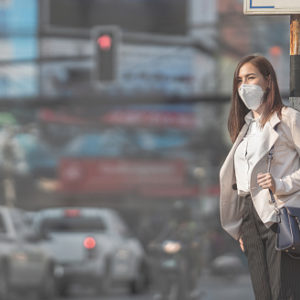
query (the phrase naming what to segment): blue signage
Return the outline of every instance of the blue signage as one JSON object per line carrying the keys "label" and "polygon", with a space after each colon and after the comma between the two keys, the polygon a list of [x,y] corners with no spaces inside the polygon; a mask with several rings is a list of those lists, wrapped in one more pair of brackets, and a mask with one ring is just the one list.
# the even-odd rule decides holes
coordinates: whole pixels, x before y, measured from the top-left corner
{"label": "blue signage", "polygon": [[34,61],[38,55],[38,44],[37,40],[38,24],[38,0],[7,0],[0,5],[0,34],[5,37],[0,39],[1,52],[0,55],[0,60],[8,63],[0,65],[0,84],[2,88],[0,90],[0,98],[15,97],[32,97],[38,95],[38,68]]}

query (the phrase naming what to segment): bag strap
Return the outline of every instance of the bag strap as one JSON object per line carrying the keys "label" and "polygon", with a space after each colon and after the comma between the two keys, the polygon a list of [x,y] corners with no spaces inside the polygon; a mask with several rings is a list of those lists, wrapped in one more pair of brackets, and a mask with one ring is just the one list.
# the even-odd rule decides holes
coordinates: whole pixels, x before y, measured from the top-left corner
{"label": "bag strap", "polygon": [[[273,160],[274,145],[273,145],[270,150],[268,154],[268,161],[267,168],[267,172],[270,173],[271,164],[272,158]],[[280,215],[280,211],[277,205],[277,203],[274,196],[273,192],[269,189],[269,191],[271,198],[272,203],[274,206],[275,212],[278,214],[276,215]],[[276,131],[276,126],[275,129]]]}

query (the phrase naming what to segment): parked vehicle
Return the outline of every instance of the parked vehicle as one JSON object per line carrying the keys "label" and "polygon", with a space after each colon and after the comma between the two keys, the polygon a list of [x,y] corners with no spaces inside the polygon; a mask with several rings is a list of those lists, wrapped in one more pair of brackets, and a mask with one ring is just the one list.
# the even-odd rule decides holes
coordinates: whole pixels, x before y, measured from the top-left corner
{"label": "parked vehicle", "polygon": [[247,272],[247,270],[246,263],[243,263],[243,256],[238,252],[236,253],[232,252],[228,252],[218,256],[212,261],[211,266],[211,272],[216,276],[221,276],[227,278],[231,280],[236,277],[241,275],[242,274]]}
{"label": "parked vehicle", "polygon": [[12,293],[20,293],[35,292],[39,295],[41,299],[49,299],[53,297],[55,289],[55,281],[54,276],[55,268],[53,260],[49,254],[39,243],[39,239],[27,224],[25,215],[23,211],[16,209],[0,206],[0,300],[7,300]]}
{"label": "parked vehicle", "polygon": [[120,217],[114,210],[98,208],[75,208],[68,207],[64,208],[54,208],[41,210],[37,215],[34,221],[34,226],[44,235],[50,237],[44,241],[44,244],[56,259],[56,263],[60,265],[62,271],[59,283],[59,293],[66,296],[69,286],[73,283],[77,283],[91,285],[99,292],[108,292],[112,284],[118,283],[127,284],[133,294],[142,290],[145,286],[146,280],[145,253],[139,241],[130,235],[126,226]]}

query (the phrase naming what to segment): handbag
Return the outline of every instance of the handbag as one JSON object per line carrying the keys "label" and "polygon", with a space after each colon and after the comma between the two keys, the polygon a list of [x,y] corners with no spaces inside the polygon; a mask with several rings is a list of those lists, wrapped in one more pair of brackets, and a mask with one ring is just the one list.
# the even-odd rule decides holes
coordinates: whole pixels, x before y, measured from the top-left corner
{"label": "handbag", "polygon": [[[278,217],[279,222],[278,223],[276,235],[277,235],[275,248],[279,251],[287,252],[290,256],[300,258],[300,206],[290,206],[287,204],[280,208],[278,208],[276,201],[273,194],[269,188],[271,199]],[[268,157],[268,172],[270,172],[270,167],[271,161],[273,157],[273,146],[269,152]],[[300,205],[300,198],[299,203]]]}

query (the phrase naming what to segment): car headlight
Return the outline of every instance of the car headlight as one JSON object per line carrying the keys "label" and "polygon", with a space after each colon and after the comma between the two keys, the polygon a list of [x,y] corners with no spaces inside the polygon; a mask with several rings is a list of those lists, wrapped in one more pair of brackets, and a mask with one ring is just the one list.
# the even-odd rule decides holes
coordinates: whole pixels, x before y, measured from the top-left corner
{"label": "car headlight", "polygon": [[180,242],[174,241],[167,241],[163,243],[163,250],[167,253],[172,254],[176,253],[180,251],[182,247]]}

